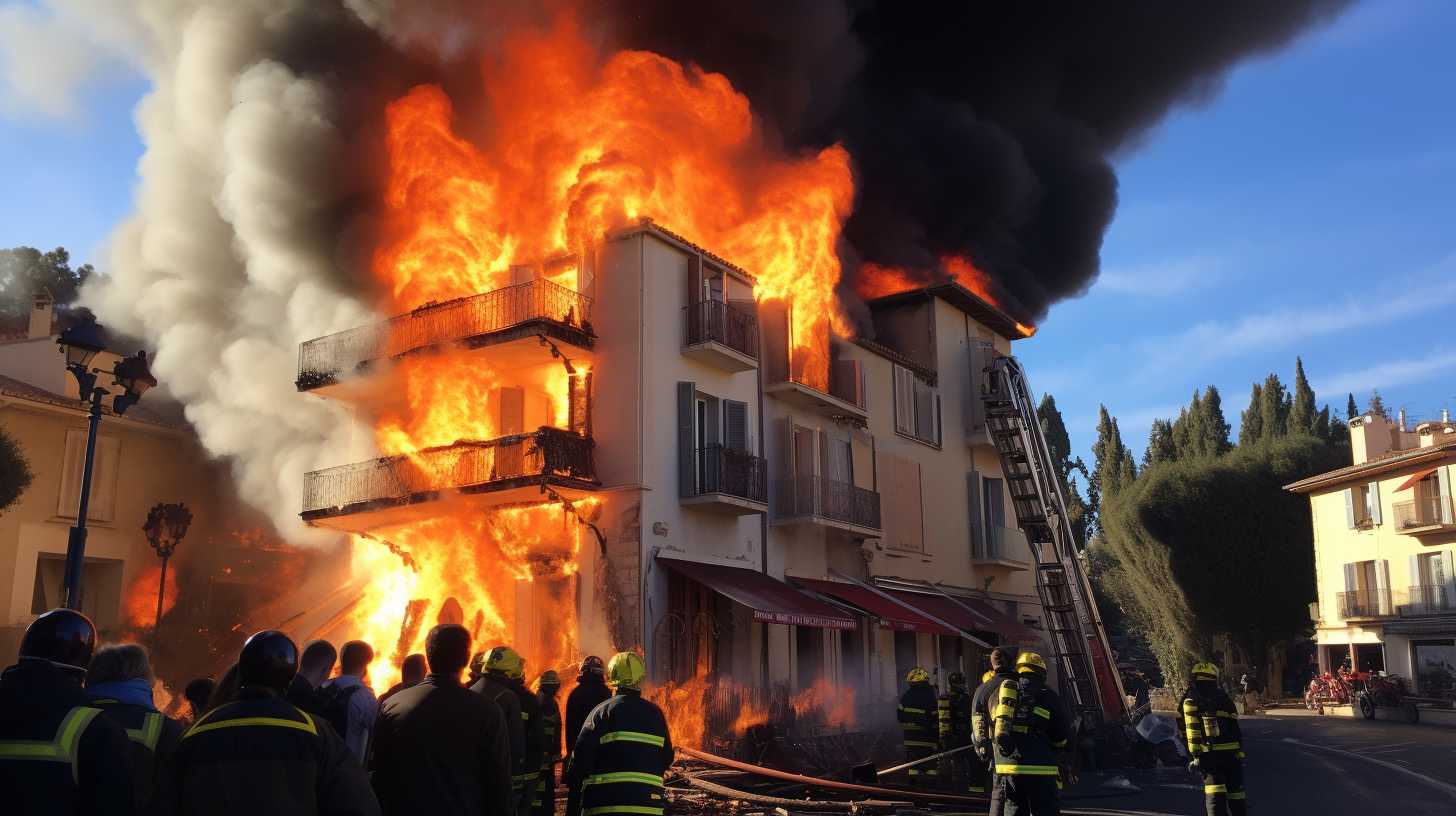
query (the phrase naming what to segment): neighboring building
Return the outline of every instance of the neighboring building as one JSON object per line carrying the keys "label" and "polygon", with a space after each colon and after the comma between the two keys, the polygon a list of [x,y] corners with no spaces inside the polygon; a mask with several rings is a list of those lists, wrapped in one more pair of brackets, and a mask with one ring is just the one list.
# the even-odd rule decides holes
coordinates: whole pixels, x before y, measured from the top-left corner
{"label": "neighboring building", "polygon": [[1408,431],[1403,413],[1398,424],[1372,413],[1350,420],[1353,465],[1295,482],[1286,489],[1309,495],[1313,520],[1318,600],[1313,610],[1320,671],[1332,671],[1346,661],[1362,670],[1382,670],[1411,679],[1422,694],[1456,697],[1456,514],[1453,510],[1452,485],[1456,477],[1456,426],[1445,415],[1441,421],[1419,423]]}
{"label": "neighboring building", "polygon": [[[754,303],[752,274],[645,220],[613,234],[569,276],[552,273],[552,264],[519,268],[515,285],[424,308],[384,323],[303,344],[298,388],[355,404],[366,426],[401,389],[388,359],[444,347],[500,375],[498,390],[524,389],[524,418],[493,391],[480,410],[500,410],[500,439],[457,443],[467,458],[495,450],[493,463],[451,468],[448,476],[420,482],[419,459],[435,452],[369,460],[307,474],[302,517],[311,524],[377,535],[464,507],[494,507],[542,501],[540,482],[568,500],[590,495],[601,502],[602,560],[597,546],[583,546],[576,594],[583,652],[642,643],[654,679],[682,681],[698,675],[726,676],[751,686],[807,687],[822,678],[877,700],[897,694],[909,665],[979,673],[987,646],[1002,642],[1039,644],[1043,638],[1025,541],[1014,527],[998,459],[979,417],[981,371],[990,354],[1005,354],[1020,333],[1010,318],[957,284],[938,285],[872,302],[877,338],[843,341],[823,333],[828,382],[789,349],[793,315],[773,304]],[[565,423],[529,407],[551,399],[533,392],[563,365],[546,348],[547,339],[590,377],[572,375]],[[502,451],[521,445],[550,452],[543,459],[513,454],[504,468]],[[515,615],[521,644],[544,624]]]}

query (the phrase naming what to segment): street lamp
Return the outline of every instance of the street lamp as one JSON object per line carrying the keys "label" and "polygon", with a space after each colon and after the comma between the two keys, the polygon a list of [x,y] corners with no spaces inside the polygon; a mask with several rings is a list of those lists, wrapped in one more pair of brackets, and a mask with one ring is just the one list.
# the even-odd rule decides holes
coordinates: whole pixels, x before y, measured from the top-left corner
{"label": "street lamp", "polygon": [[96,386],[96,373],[110,373],[123,393],[114,396],[112,410],[118,415],[137,402],[144,392],[158,383],[149,370],[145,351],[140,352],[119,362],[111,373],[90,368],[90,364],[105,347],[105,340],[100,327],[93,318],[72,326],[61,333],[57,341],[66,359],[66,367],[77,380],[81,402],[89,402],[89,425],[76,524],[69,531],[64,581],[65,608],[76,609],[80,607],[80,582],[87,533],[86,526],[97,431],[102,409],[102,399],[111,392]]}
{"label": "street lamp", "polygon": [[156,621],[154,627],[154,636],[159,629],[163,610],[163,604],[168,562],[180,541],[184,538],[192,520],[192,514],[185,504],[180,503],[172,504],[158,503],[151,508],[143,529],[150,545],[162,560],[157,603]]}

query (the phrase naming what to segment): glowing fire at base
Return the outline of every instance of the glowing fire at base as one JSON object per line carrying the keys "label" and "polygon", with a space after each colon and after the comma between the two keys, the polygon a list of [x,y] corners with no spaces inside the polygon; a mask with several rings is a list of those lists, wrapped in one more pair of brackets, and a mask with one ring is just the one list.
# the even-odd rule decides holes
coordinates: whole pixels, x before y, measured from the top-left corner
{"label": "glowing fire at base", "polygon": [[727,678],[708,679],[703,673],[683,682],[652,685],[645,690],[646,695],[663,709],[675,744],[712,751],[711,741],[728,742],[746,736],[751,729],[775,722],[784,723],[791,719],[805,727],[851,728],[856,724],[854,688],[837,687],[822,677],[811,686],[791,695],[782,688],[765,691],[737,683]]}
{"label": "glowing fire at base", "polygon": [[[953,281],[969,290],[987,303],[1005,312],[1006,307],[993,293],[993,285],[989,276],[981,270],[968,258],[960,256],[943,256],[941,260],[941,269],[938,273],[912,271],[904,268],[883,266],[871,263],[862,264],[855,283],[856,293],[863,299],[870,300],[949,281]],[[1013,321],[1022,338],[1036,334],[1036,327]]]}
{"label": "glowing fire at base", "polygon": [[[123,612],[127,626],[137,630],[150,630],[155,623],[157,616],[158,587],[161,576],[160,561],[146,565],[128,587],[123,598]],[[174,566],[170,571],[162,600],[162,614],[165,615],[176,604],[178,588],[178,578]]]}

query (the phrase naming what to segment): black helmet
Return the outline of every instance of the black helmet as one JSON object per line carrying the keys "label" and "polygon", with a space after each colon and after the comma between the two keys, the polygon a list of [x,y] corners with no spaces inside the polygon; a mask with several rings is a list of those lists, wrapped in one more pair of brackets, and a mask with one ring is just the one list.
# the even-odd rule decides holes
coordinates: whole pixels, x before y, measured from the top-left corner
{"label": "black helmet", "polygon": [[238,678],[240,687],[263,687],[282,693],[287,689],[297,671],[298,661],[298,651],[294,642],[283,633],[275,630],[265,630],[254,634],[243,644],[238,663]]}
{"label": "black helmet", "polygon": [[95,626],[88,617],[77,611],[63,608],[46,612],[30,624],[23,637],[19,652],[20,657],[44,659],[64,668],[68,668],[83,673],[90,663],[96,643],[97,635]]}
{"label": "black helmet", "polygon": [[951,687],[960,688],[964,688],[966,685],[966,677],[962,672],[956,671],[949,674],[948,678],[948,682]]}
{"label": "black helmet", "polygon": [[593,655],[587,657],[582,661],[581,668],[582,674],[594,674],[600,676],[604,676],[606,671],[604,661],[599,657]]}

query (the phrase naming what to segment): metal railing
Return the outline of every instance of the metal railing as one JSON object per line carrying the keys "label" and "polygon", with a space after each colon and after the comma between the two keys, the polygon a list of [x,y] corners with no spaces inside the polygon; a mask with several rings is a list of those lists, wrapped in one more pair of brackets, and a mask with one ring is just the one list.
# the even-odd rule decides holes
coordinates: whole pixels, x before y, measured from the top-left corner
{"label": "metal railing", "polygon": [[1409,529],[1419,527],[1442,525],[1450,525],[1456,517],[1456,509],[1450,496],[1427,496],[1415,500],[1394,504],[1394,509],[1397,529]]}
{"label": "metal railing", "polygon": [[592,439],[563,430],[544,427],[535,432],[482,441],[462,441],[449,446],[426,449],[411,454],[397,455],[307,473],[304,480],[303,509],[305,513],[377,501],[399,500],[433,491],[486,486],[491,483],[529,476],[555,476],[595,482]]}
{"label": "metal railing", "polygon": [[985,560],[1027,561],[1029,552],[1026,536],[1021,530],[997,525],[990,528],[988,536],[975,549],[975,558]]}
{"label": "metal railing", "polygon": [[1402,614],[1409,615],[1425,615],[1442,614],[1456,610],[1456,605],[1448,598],[1443,586],[1420,585],[1408,587],[1408,603],[1402,606]]}
{"label": "metal railing", "polygon": [[759,335],[756,315],[720,301],[707,300],[685,307],[687,318],[687,346],[710,341],[715,341],[756,360],[759,356]]}
{"label": "metal railing", "polygon": [[765,459],[737,449],[727,448],[720,444],[713,444],[696,450],[697,491],[699,495],[710,493],[722,493],[757,502],[767,502],[767,463]]}
{"label": "metal railing", "polygon": [[1341,619],[1391,617],[1396,614],[1389,589],[1369,589],[1336,593]]}
{"label": "metal railing", "polygon": [[880,498],[877,492],[847,483],[815,476],[793,476],[779,483],[779,497],[778,517],[785,518],[819,517],[875,529],[881,529]]}
{"label": "metal railing", "polygon": [[334,375],[352,371],[371,361],[395,357],[413,350],[501,331],[531,320],[544,319],[575,326],[589,333],[592,298],[545,279],[534,280],[479,294],[435,304],[429,304],[385,321],[310,340],[299,346],[298,383],[303,386],[326,381]]}

